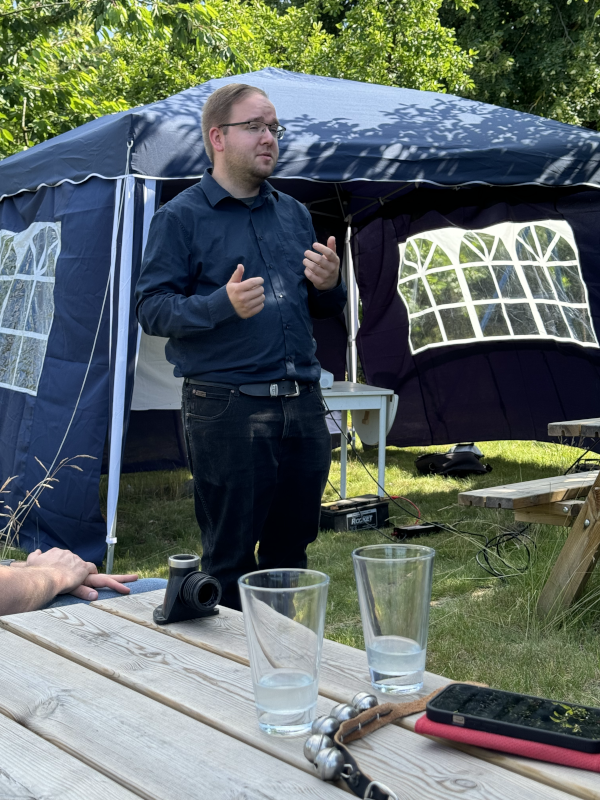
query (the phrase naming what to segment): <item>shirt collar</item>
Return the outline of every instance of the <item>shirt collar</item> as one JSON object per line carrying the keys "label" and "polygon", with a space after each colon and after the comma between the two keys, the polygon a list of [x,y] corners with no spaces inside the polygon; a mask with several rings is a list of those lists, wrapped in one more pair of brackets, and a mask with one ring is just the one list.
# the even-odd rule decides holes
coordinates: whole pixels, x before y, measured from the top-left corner
{"label": "shirt collar", "polygon": [[[204,173],[201,179],[201,186],[209,202],[213,208],[222,200],[227,197],[232,197],[229,192],[220,185],[212,176],[212,169],[208,168]],[[278,193],[268,181],[264,181],[260,187],[258,196],[265,198],[272,195],[278,200]]]}

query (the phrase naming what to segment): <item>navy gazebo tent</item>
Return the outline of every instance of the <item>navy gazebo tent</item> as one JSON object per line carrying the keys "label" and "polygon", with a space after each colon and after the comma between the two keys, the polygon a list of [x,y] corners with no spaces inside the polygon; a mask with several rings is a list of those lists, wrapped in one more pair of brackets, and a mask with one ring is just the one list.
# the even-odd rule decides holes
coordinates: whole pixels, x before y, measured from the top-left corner
{"label": "navy gazebo tent", "polygon": [[[53,491],[45,491],[20,531],[24,547],[68,546],[88,560],[101,561],[108,542],[110,568],[114,546],[119,479],[140,341],[131,298],[151,217],[157,206],[200,178],[209,163],[201,141],[201,106],[212,91],[228,82],[247,82],[266,90],[287,130],[273,184],[308,204],[318,232],[345,237],[349,282],[349,374],[356,375],[356,341],[368,382],[394,389],[400,398],[397,417],[387,442],[400,445],[443,443],[464,439],[544,438],[547,421],[597,415],[600,363],[597,335],[600,300],[598,291],[600,136],[594,132],[456,97],[265,69],[259,72],[215,80],[151,105],[101,118],[0,162],[0,476],[14,476],[12,505],[64,457],[90,454],[98,460],[81,462],[84,473],[63,471]],[[338,330],[317,329],[319,348],[337,373],[345,358],[346,340]],[[107,522],[101,516],[98,497],[100,461],[109,434]],[[357,285],[363,303],[359,331]]]}

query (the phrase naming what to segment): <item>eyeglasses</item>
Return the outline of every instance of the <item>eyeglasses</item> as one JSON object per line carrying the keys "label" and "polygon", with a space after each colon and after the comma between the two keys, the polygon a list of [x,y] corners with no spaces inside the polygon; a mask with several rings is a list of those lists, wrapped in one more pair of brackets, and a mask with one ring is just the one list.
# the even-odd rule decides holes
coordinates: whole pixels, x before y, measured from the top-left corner
{"label": "eyeglasses", "polygon": [[269,130],[275,139],[281,140],[286,129],[286,128],[277,124],[269,125],[253,120],[248,121],[222,124],[216,127],[222,128],[227,127],[241,126],[243,125],[248,126],[244,129],[257,136],[262,136],[267,128]]}

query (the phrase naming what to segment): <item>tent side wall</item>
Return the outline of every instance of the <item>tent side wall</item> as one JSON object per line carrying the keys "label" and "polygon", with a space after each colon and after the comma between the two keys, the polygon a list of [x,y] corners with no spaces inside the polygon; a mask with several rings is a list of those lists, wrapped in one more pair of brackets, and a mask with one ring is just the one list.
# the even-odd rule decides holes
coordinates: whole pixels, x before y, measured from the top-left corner
{"label": "tent side wall", "polygon": [[29,550],[57,546],[72,549],[88,561],[100,562],[104,554],[106,529],[99,505],[98,489],[102,453],[108,424],[111,236],[115,201],[115,182],[93,178],[77,186],[68,184],[6,199],[0,204],[0,296],[1,300],[0,333],[0,473],[3,479],[14,476],[4,500],[12,508],[64,459],[71,459],[82,471],[65,467],[59,471],[52,489],[45,489],[39,496],[40,508],[32,507],[20,531],[20,545]]}
{"label": "tent side wall", "polygon": [[354,254],[363,306],[363,318],[359,336],[360,359],[369,383],[393,389],[401,397],[396,419],[387,443],[402,446],[452,443],[459,441],[502,439],[547,439],[547,424],[553,420],[597,416],[600,393],[600,275],[597,255],[600,250],[600,191],[516,187],[512,189],[472,188],[455,192],[420,189],[360,230],[355,240]]}

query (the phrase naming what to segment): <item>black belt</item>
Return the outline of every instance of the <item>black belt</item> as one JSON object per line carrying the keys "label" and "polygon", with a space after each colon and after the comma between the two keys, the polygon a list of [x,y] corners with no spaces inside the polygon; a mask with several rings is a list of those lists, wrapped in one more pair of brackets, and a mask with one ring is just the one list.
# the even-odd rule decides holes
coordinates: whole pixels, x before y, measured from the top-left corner
{"label": "black belt", "polygon": [[237,388],[241,393],[252,396],[279,397],[297,397],[303,389],[313,385],[308,383],[300,384],[296,381],[287,380],[241,385],[237,387],[227,384],[214,383],[190,378],[185,378],[185,382],[189,384],[209,386],[234,390]]}
{"label": "black belt", "polygon": [[300,386],[297,381],[285,380],[280,381],[241,385],[238,387],[240,392],[247,395],[254,396],[287,397],[295,397],[300,395]]}

